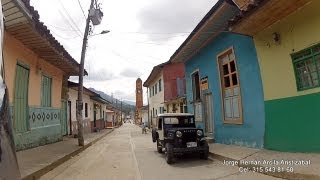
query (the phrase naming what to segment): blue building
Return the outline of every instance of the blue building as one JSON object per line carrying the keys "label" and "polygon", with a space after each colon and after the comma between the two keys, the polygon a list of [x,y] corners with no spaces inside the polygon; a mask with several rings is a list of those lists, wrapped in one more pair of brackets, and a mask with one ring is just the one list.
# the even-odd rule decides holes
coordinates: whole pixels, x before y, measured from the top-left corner
{"label": "blue building", "polygon": [[173,55],[170,60],[172,62],[184,62],[186,75],[186,90],[187,96],[188,112],[195,114],[197,126],[204,128],[208,137],[211,137],[218,143],[242,145],[247,147],[262,148],[264,143],[265,120],[264,107],[264,100],[262,84],[255,46],[252,37],[233,33],[227,31],[227,21],[240,12],[238,8],[232,1],[224,0],[220,0],[208,13],[197,26],[186,40]]}

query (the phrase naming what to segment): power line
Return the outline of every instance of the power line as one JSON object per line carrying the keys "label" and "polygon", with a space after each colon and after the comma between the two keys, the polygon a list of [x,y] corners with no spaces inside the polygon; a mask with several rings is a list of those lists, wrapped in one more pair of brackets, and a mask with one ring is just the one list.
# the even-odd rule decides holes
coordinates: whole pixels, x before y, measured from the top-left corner
{"label": "power line", "polygon": [[69,32],[75,32],[78,30],[63,28],[64,27],[60,27],[46,23],[48,24],[45,24],[60,31]]}
{"label": "power line", "polygon": [[49,31],[51,32],[57,36],[58,37],[63,39],[68,40],[79,38],[79,36],[78,35],[74,37],[66,37],[62,36],[55,32],[51,30]]}
{"label": "power line", "polygon": [[111,50],[112,53],[124,60],[129,63],[132,63],[132,61],[127,60],[130,59],[136,61],[141,61],[147,63],[149,63],[153,65],[157,64],[155,63],[147,61],[139,60],[138,60],[131,58],[125,57],[116,52],[117,51]]}
{"label": "power line", "polygon": [[86,19],[86,17],[84,11],[80,2],[80,0],[77,0],[81,10],[83,14],[85,21]]}
{"label": "power line", "polygon": [[58,0],[63,9],[69,18],[69,21],[70,19],[76,29],[80,32],[82,33],[82,32],[73,20],[73,19],[68,12],[64,6],[61,2],[62,1]]}
{"label": "power line", "polygon": [[79,37],[83,37],[82,36],[79,32],[79,30],[76,30],[67,19],[63,13],[59,10],[59,14],[64,18],[67,23],[72,29],[75,33],[76,32]]}

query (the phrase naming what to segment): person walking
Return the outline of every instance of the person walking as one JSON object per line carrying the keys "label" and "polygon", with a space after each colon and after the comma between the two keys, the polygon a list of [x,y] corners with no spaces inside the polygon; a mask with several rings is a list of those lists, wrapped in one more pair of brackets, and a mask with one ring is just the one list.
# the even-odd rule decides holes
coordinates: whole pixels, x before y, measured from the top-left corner
{"label": "person walking", "polygon": [[146,129],[146,125],[144,121],[142,124],[142,134],[146,134],[147,133]]}

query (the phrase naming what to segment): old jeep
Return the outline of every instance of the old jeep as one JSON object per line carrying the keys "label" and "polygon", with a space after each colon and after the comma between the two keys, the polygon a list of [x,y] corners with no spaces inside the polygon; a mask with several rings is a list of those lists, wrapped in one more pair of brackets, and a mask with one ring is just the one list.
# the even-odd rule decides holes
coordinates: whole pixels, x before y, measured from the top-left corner
{"label": "old jeep", "polygon": [[189,153],[199,153],[201,159],[208,159],[209,147],[207,142],[205,139],[203,130],[195,127],[194,115],[186,113],[167,113],[163,114],[159,114],[156,121],[156,128],[152,128],[152,140],[157,143],[157,152],[162,153],[165,148],[166,160],[168,164],[174,163],[174,159],[176,155],[180,154]]}

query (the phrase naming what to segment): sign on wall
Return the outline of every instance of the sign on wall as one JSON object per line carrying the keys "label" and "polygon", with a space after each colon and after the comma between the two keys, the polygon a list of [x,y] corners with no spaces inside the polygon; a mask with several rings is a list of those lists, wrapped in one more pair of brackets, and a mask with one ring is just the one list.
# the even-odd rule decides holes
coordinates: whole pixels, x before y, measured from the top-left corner
{"label": "sign on wall", "polygon": [[208,90],[208,77],[203,77],[205,78],[201,78],[201,90]]}

